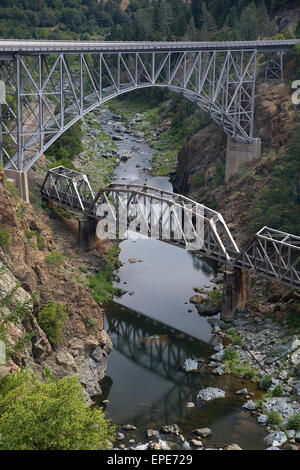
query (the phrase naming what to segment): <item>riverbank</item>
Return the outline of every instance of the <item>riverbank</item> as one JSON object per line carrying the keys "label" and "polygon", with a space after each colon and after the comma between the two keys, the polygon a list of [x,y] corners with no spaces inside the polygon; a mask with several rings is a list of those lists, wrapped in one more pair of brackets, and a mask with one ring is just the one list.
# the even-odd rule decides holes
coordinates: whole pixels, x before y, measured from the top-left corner
{"label": "riverbank", "polygon": [[[121,267],[118,271],[115,287],[124,290],[123,296],[114,299],[113,306],[105,307],[107,322],[112,314],[113,319],[108,328],[114,323],[119,324],[118,335],[108,330],[116,349],[123,339],[120,335],[121,327],[132,331],[126,341],[140,354],[146,354],[142,365],[123,360],[125,351],[114,350],[108,364],[107,381],[112,376],[108,392],[96,400],[99,404],[106,407],[108,414],[118,426],[118,448],[160,448],[224,448],[231,444],[247,449],[271,447],[263,441],[269,431],[276,428],[268,421],[261,425],[265,411],[257,407],[271,407],[270,412],[277,411],[278,403],[287,400],[292,407],[288,416],[283,412],[282,419],[286,426],[288,418],[297,412],[298,401],[292,397],[296,381],[288,367],[286,380],[280,377],[285,395],[269,403],[264,395],[272,390],[263,390],[258,386],[263,375],[272,375],[277,381],[277,366],[283,375],[286,365],[283,360],[281,365],[266,368],[263,360],[262,366],[253,359],[258,353],[257,336],[265,346],[270,336],[270,356],[275,346],[285,346],[285,336],[279,336],[282,327],[272,323],[265,323],[265,313],[273,311],[263,293],[264,283],[252,284],[252,298],[247,312],[239,313],[231,325],[221,324],[219,318],[222,275],[204,261],[180,250],[154,241],[131,240],[123,242],[120,255]],[[113,180],[144,183],[172,190],[170,181],[165,176],[156,176],[152,163],[156,150],[145,141],[148,135],[159,140],[161,123],[156,124],[155,136],[147,114],[120,111],[113,113],[108,108],[95,111],[92,119],[83,125],[85,151],[74,160],[76,166],[91,177],[95,191],[101,185]],[[139,367],[145,367],[153,347],[163,348],[166,352],[170,351],[170,345],[181,348],[180,362],[176,363],[172,373],[173,385],[187,391],[184,398],[174,406],[175,413],[162,414],[163,404],[171,401],[164,381],[153,376],[153,370],[144,375]],[[209,387],[224,391],[225,395],[207,404],[196,399],[200,391]],[[192,336],[203,339],[207,346],[199,343],[192,350],[179,346],[178,337],[187,333],[187,344]],[[189,371],[182,369],[186,359],[193,360],[201,357],[201,371]],[[152,328],[140,338],[136,337],[137,325],[148,325],[151,318]],[[193,431],[208,427],[213,432],[204,439]],[[162,426],[171,426],[177,424],[174,432],[159,431]],[[251,336],[250,354],[241,347]],[[295,445],[297,430],[294,434],[289,432],[289,445]],[[77,275],[86,283],[86,275],[80,267]],[[255,409],[249,410],[243,406],[249,401],[255,403]],[[180,265],[181,274],[173,279],[171,273],[175,273]],[[131,258],[141,259],[142,263],[129,263]],[[168,364],[164,355],[161,359],[162,368]],[[159,398],[154,392],[162,390],[164,398]],[[226,433],[221,424],[225,419],[227,424]],[[208,297],[209,303],[198,300],[203,297]],[[219,360],[210,357],[219,353]],[[169,325],[178,329],[176,335]],[[246,389],[248,393],[235,393]],[[230,419],[225,418],[230,409]],[[286,330],[287,339],[292,335]],[[171,259],[177,260],[173,267]],[[230,356],[223,360],[222,354]],[[126,314],[126,323],[121,322]],[[274,420],[274,413],[268,419]],[[131,361],[137,361],[133,355]],[[239,430],[240,436],[235,440]],[[193,301],[187,301],[196,296]]]}

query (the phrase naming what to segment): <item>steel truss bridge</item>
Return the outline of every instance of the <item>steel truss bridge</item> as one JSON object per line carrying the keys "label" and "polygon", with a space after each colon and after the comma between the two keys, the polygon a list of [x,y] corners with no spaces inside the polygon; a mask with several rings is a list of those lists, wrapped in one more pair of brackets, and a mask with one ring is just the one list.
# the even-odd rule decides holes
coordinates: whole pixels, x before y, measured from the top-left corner
{"label": "steel truss bridge", "polygon": [[[218,261],[230,269],[237,268],[261,275],[291,287],[300,288],[300,237],[266,227],[262,228],[244,250],[240,251],[221,214],[182,195],[145,185],[113,183],[101,189],[95,195],[85,174],[59,167],[48,171],[41,189],[43,198],[54,201],[59,205],[82,213],[88,221],[92,221],[93,233],[98,222],[101,221],[101,237],[106,238],[121,238],[126,230],[134,230],[147,236],[189,249]],[[113,235],[109,230],[110,223],[116,229]]]}
{"label": "steel truss bridge", "polygon": [[[212,385],[210,377],[202,373],[184,372],[183,367],[184,361],[188,358],[204,358],[212,353],[210,345],[190,335],[184,333],[166,324],[118,304],[115,311],[111,311],[106,320],[107,324],[107,332],[112,339],[116,351],[142,368],[169,382],[171,386],[167,391],[152,407],[151,413],[155,414],[159,412],[163,422],[172,422],[172,418],[184,414],[185,403],[192,400],[199,389]],[[135,415],[132,419],[139,419],[139,415]],[[218,416],[218,406],[215,410]],[[221,382],[225,378],[219,378]],[[145,413],[144,408],[141,413]]]}
{"label": "steel truss bridge", "polygon": [[283,79],[283,53],[291,51],[298,40],[234,42],[145,42],[117,43],[105,42],[0,40],[0,164],[6,169],[12,169],[20,172],[27,171],[54,141],[73,124],[102,103],[129,91],[149,87],[161,87],[180,93],[186,98],[194,102],[217,122],[231,139],[243,143],[251,143],[253,138],[253,124],[257,55],[261,53],[267,54],[265,79]]}

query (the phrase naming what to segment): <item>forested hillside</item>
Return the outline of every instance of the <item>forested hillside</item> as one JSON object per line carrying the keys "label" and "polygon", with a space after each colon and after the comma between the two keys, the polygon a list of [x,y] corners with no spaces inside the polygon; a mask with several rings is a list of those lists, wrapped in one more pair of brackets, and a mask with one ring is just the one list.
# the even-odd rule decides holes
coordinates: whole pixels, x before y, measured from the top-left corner
{"label": "forested hillside", "polygon": [[222,40],[253,39],[271,36],[277,32],[276,16],[283,9],[297,4],[297,2],[284,0],[208,0],[204,1],[196,0],[90,0],[2,0],[0,8],[0,38],[66,39],[70,38],[86,40],[91,39],[120,40],[172,40],[176,39],[203,40],[224,39]]}

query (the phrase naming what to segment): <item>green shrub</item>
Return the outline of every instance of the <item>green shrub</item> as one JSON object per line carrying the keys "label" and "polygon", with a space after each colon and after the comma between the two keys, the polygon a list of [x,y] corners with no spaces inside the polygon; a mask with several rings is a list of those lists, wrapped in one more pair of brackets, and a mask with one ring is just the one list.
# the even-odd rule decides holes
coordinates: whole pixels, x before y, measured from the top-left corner
{"label": "green shrub", "polygon": [[280,413],[277,411],[271,411],[267,413],[267,419],[268,423],[272,425],[276,425],[278,426],[281,424],[282,420]]}
{"label": "green shrub", "polygon": [[284,390],[281,384],[279,384],[275,386],[272,392],[272,395],[275,397],[279,397],[283,396]]}
{"label": "green shrub", "polygon": [[91,328],[97,324],[98,320],[94,318],[90,318],[86,323],[86,327],[89,328]]}
{"label": "green shrub", "polygon": [[257,375],[257,371],[256,370],[252,368],[249,368],[245,370],[244,375],[246,377],[250,379],[255,377]]}
{"label": "green shrub", "polygon": [[288,421],[287,428],[289,429],[293,429],[296,431],[300,431],[300,415],[299,413],[295,413],[297,414],[292,415]]}
{"label": "green shrub", "polygon": [[263,400],[260,400],[256,403],[257,409],[263,410],[264,404]]}
{"label": "green shrub", "polygon": [[21,371],[12,374],[8,374],[0,380],[0,433],[1,437],[0,450],[97,450],[108,449],[109,441],[113,441],[115,429],[105,417],[103,411],[98,408],[92,408],[86,405],[83,390],[77,377],[65,377],[59,380],[53,379],[50,373],[46,373],[46,379],[43,383],[37,375],[30,371]]}
{"label": "green shrub", "polygon": [[63,263],[64,262],[64,258],[62,254],[60,252],[54,251],[53,252],[45,257],[46,262],[47,262],[52,265],[57,267],[59,269]]}
{"label": "green shrub", "polygon": [[217,185],[222,185],[224,181],[225,177],[225,163],[220,160],[217,160],[215,167],[215,171],[214,180]]}
{"label": "green shrub", "polygon": [[0,229],[0,247],[4,249],[4,250],[8,248],[11,244],[11,236],[10,232],[6,229],[4,228],[5,229]]}
{"label": "green shrub", "polygon": [[208,291],[206,293],[210,302],[215,305],[220,305],[220,304],[222,300],[223,293],[222,290],[216,289],[212,289],[214,290]]}
{"label": "green shrub", "polygon": [[60,303],[54,302],[49,303],[46,307],[39,312],[38,317],[38,323],[45,333],[48,339],[51,343],[55,345],[61,342],[61,337],[63,328],[66,321],[68,317],[65,312],[65,307]]}
{"label": "green shrub", "polygon": [[109,250],[107,261],[104,271],[100,271],[95,275],[88,277],[88,286],[94,298],[98,303],[102,303],[107,301],[111,299],[115,292],[113,284],[114,275],[113,271],[119,268],[118,255],[121,249],[117,246],[116,246]]}
{"label": "green shrub", "polygon": [[193,175],[192,179],[192,183],[195,187],[199,188],[203,186],[204,186],[205,182],[205,175],[204,171],[198,171]]}
{"label": "green shrub", "polygon": [[240,337],[237,333],[234,328],[231,329],[226,332],[232,337],[232,344],[235,345],[241,345],[242,343],[242,341]]}
{"label": "green shrub", "polygon": [[45,240],[43,236],[39,234],[37,234],[37,245],[39,249],[39,250],[43,250],[45,247]]}
{"label": "green shrub", "polygon": [[272,376],[267,374],[263,376],[260,382],[260,387],[265,390],[266,390],[271,386],[272,382]]}
{"label": "green shrub", "polygon": [[235,361],[239,359],[239,355],[237,351],[231,346],[228,346],[224,351],[224,360],[233,361]]}

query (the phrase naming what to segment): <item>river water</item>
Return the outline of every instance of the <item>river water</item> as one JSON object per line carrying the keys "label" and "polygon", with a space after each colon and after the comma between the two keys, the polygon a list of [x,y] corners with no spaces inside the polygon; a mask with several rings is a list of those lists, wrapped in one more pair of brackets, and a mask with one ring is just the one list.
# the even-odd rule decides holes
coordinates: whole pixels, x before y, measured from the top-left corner
{"label": "river water", "polygon": [[[189,300],[195,286],[209,286],[216,273],[216,264],[208,259],[195,257],[192,252],[154,240],[131,234],[130,238],[120,243],[121,252],[119,258],[123,264],[117,273],[118,281],[114,284],[128,292],[105,305],[105,327],[113,342],[114,349],[108,361],[106,376],[101,383],[103,394],[96,401],[102,405],[104,399],[106,414],[117,425],[131,424],[138,427],[137,431],[130,432],[124,442],[127,447],[129,437],[137,443],[146,442],[146,429],[158,429],[160,425],[177,423],[187,441],[193,437],[191,431],[196,428],[209,427],[213,432],[211,438],[204,440],[205,447],[218,447],[237,442],[243,449],[263,449],[264,430],[247,411],[242,408],[245,399],[234,393],[244,387],[255,393],[259,392],[253,383],[230,375],[216,376],[206,373],[204,369],[199,373],[185,372],[182,366],[186,358],[203,359],[214,353],[213,347],[218,340],[211,333],[211,327],[206,318],[200,316]],[[140,136],[132,131],[120,134],[122,139],[117,142],[119,152],[129,152],[131,156],[127,161],[121,161],[115,171],[114,178],[116,182],[142,183],[172,191],[172,185],[167,177],[155,177],[151,174],[153,150]],[[195,399],[198,391],[209,386],[217,387],[226,391],[226,398],[212,401],[200,406]],[[112,135],[116,133],[117,119],[109,110],[103,108],[100,115],[101,124],[105,131]],[[195,408],[187,408],[186,402],[196,402]],[[140,263],[129,263],[130,258],[141,259]],[[176,447],[181,448],[178,440]]]}

